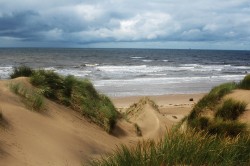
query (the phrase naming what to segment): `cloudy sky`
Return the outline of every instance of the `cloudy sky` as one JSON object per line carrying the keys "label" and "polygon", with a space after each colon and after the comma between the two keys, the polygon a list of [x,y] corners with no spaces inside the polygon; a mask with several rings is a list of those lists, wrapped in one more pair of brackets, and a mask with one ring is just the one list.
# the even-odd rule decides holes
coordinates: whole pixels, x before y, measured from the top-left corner
{"label": "cloudy sky", "polygon": [[250,0],[0,0],[0,47],[103,47],[120,47],[143,48],[179,48],[183,49],[187,48],[206,49],[250,49]]}

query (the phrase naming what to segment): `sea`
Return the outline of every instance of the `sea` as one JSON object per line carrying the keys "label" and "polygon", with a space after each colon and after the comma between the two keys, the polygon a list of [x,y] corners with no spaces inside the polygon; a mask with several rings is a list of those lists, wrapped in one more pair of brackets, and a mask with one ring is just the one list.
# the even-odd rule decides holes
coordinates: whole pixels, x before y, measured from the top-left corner
{"label": "sea", "polygon": [[9,79],[9,74],[13,71],[13,67],[24,65],[29,66],[35,69],[39,69],[52,70],[62,75],[73,75],[81,79],[90,79],[98,91],[111,97],[134,96],[143,95],[141,96],[157,95],[174,94],[207,93],[213,87],[219,84],[227,82],[239,82],[246,74],[250,73],[250,51],[209,50],[195,50],[189,49],[185,50],[163,49],[80,49],[58,48],[0,48],[0,79]]}

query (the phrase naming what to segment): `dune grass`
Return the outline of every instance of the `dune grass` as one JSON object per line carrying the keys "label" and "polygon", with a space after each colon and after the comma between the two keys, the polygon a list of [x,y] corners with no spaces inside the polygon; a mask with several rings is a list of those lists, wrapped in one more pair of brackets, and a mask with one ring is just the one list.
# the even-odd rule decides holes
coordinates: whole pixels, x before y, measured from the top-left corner
{"label": "dune grass", "polygon": [[31,83],[38,88],[40,93],[41,93],[48,98],[57,102],[63,104],[72,108],[77,111],[81,112],[81,114],[90,119],[97,124],[104,128],[107,132],[111,132],[111,131],[115,124],[118,117],[118,114],[113,104],[107,96],[98,93],[90,81],[86,79],[82,80],[78,79],[75,77],[70,75],[65,77],[61,76],[56,73],[52,71],[40,70],[36,70],[38,71],[34,71],[30,78]]}
{"label": "dune grass", "polygon": [[220,102],[223,97],[224,96],[229,93],[233,90],[237,88],[237,84],[235,83],[227,83],[223,84],[213,88],[211,91],[200,100],[198,102],[194,107],[188,117],[188,122],[192,121],[194,119],[200,115],[204,110],[209,109],[214,109],[219,102]]}
{"label": "dune grass", "polygon": [[[21,76],[30,77],[30,83],[38,88],[38,93],[43,95],[49,99],[59,103],[70,107],[80,112],[91,120],[104,128],[108,132],[110,132],[115,124],[118,117],[118,114],[114,106],[108,97],[97,92],[89,80],[82,80],[78,79],[73,76],[68,76],[64,77],[58,74],[53,71],[47,70],[34,70],[26,66],[21,66],[19,67],[15,67],[13,73],[9,76],[12,78],[20,77]],[[16,84],[11,86],[12,91],[18,95],[25,97],[29,102],[31,98],[26,96],[26,90],[20,85]],[[34,101],[28,103],[36,104],[31,106],[33,108],[38,108],[39,104],[42,100],[39,95],[34,95]]]}
{"label": "dune grass", "polygon": [[168,165],[229,165],[250,165],[250,140],[249,136],[244,136],[232,138],[228,137],[223,137],[211,136],[202,132],[190,131],[183,133],[176,131],[173,132],[168,132],[164,138],[157,143],[152,141],[144,142],[137,144],[134,148],[129,148],[125,146],[122,146],[117,150],[108,158],[104,157],[100,160],[96,160],[89,164],[93,166],[97,165],[106,166],[125,166],[130,165],[137,166],[146,165],[144,166],[159,165],[163,166]]}
{"label": "dune grass", "polygon": [[26,77],[28,77],[32,75],[33,71],[30,67],[23,65],[22,66],[16,67],[14,67],[13,71],[10,75],[10,78],[13,79],[19,77],[23,77],[21,76]]}
{"label": "dune grass", "polygon": [[245,77],[238,85],[239,88],[243,89],[250,90],[250,74],[246,76]]}
{"label": "dune grass", "polygon": [[45,109],[45,102],[43,96],[36,91],[31,89],[27,87],[23,84],[19,83],[11,83],[10,86],[11,91],[20,96],[24,100],[22,100],[26,105],[26,106],[35,111],[41,111]]}
{"label": "dune grass", "polygon": [[215,115],[216,118],[220,118],[224,120],[236,120],[245,110],[246,112],[246,108],[247,104],[243,102],[236,101],[232,99],[226,99],[228,100],[224,101],[222,106],[218,108],[218,109]]}
{"label": "dune grass", "polygon": [[[197,131],[204,131],[212,135],[218,135],[234,137],[240,134],[248,133],[247,126],[244,124],[236,121],[239,116],[245,111],[246,107],[246,103],[236,101],[232,99],[222,100],[223,97],[234,89],[238,88],[237,84],[233,83],[227,83],[218,86],[214,88],[197,103],[187,118],[187,123],[188,127],[195,129]],[[212,111],[214,115],[209,117],[210,116],[203,115],[203,113],[208,111]]]}

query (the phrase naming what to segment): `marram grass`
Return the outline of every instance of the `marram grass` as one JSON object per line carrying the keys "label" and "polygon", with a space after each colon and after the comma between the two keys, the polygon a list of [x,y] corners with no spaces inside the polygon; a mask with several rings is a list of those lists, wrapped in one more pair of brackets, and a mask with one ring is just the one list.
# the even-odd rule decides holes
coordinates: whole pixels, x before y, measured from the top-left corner
{"label": "marram grass", "polygon": [[98,93],[91,82],[87,79],[81,80],[75,77],[70,75],[65,77],[61,76],[56,73],[52,71],[40,70],[36,70],[38,71],[34,71],[30,78],[31,83],[38,88],[40,93],[41,93],[46,97],[59,103],[70,107],[79,112],[83,115],[103,128],[108,132],[110,132],[114,126],[118,117],[118,114],[113,104],[107,96]]}
{"label": "marram grass", "polygon": [[233,99],[228,99],[224,101],[221,107],[219,107],[215,115],[216,118],[220,118],[224,120],[236,120],[242,113],[246,111],[246,108],[247,104],[243,102],[237,101]]}
{"label": "marram grass", "polygon": [[226,94],[229,94],[233,90],[237,88],[237,84],[232,82],[233,83],[228,83],[222,84],[213,88],[211,91],[200,100],[198,102],[194,107],[188,117],[188,122],[189,122],[194,119],[200,116],[201,113],[206,109],[215,109],[216,106]]}
{"label": "marram grass", "polygon": [[250,140],[249,136],[243,135],[245,136],[231,138],[229,137],[222,137],[212,136],[203,132],[189,131],[182,133],[178,131],[173,131],[167,133],[165,137],[160,141],[156,143],[152,141],[138,143],[135,147],[131,148],[125,147],[127,146],[122,146],[114,152],[114,154],[108,157],[104,157],[98,160],[93,161],[89,165],[96,166],[94,165],[109,166],[139,166],[144,165],[142,166],[163,165],[161,166],[170,165],[225,165],[229,166],[238,165],[246,166],[250,164]]}
{"label": "marram grass", "polygon": [[238,88],[250,90],[250,74],[246,75],[248,76],[244,76],[246,77],[240,82],[238,86],[240,87]]}
{"label": "marram grass", "polygon": [[13,71],[10,75],[10,78],[13,79],[19,77],[28,77],[32,75],[33,71],[31,68],[24,65],[23,66],[15,67],[14,67]]}
{"label": "marram grass", "polygon": [[[13,73],[9,76],[12,78],[23,76],[30,77],[30,83],[38,89],[38,93],[43,95],[49,99],[59,103],[68,106],[81,113],[86,117],[87,117],[97,124],[104,128],[107,132],[111,132],[111,131],[115,124],[118,117],[118,114],[113,104],[108,97],[97,92],[92,84],[89,80],[80,80],[75,77],[70,75],[65,77],[58,74],[53,71],[47,70],[34,70],[26,66],[15,67]],[[23,93],[27,92],[19,85],[12,85],[11,88],[14,93],[21,95],[25,97]],[[43,104],[41,96],[34,95],[35,99],[32,103],[32,108],[38,108]],[[29,100],[29,96],[27,99]]]}
{"label": "marram grass", "polygon": [[41,111],[45,109],[45,104],[44,97],[36,91],[30,88],[29,88],[23,84],[19,83],[11,83],[10,86],[11,91],[13,92],[22,98],[22,100],[28,108],[29,108],[35,111]]}

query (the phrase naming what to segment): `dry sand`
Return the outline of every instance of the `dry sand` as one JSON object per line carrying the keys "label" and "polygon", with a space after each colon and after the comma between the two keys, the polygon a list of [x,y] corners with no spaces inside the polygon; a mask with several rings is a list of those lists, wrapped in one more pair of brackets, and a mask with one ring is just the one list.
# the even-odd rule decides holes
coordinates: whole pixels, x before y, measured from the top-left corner
{"label": "dry sand", "polygon": [[[131,118],[131,122],[124,120],[119,120],[115,129],[112,135],[107,134],[103,129],[81,116],[77,112],[53,102],[46,100],[48,110],[44,113],[33,112],[27,109],[19,97],[12,93],[7,86],[10,82],[10,80],[0,81],[0,109],[2,112],[5,120],[4,124],[0,129],[0,166],[22,166],[26,165],[31,166],[44,165],[53,166],[65,166],[72,165],[77,166],[95,157],[109,153],[121,144],[134,145],[140,140],[145,139],[149,139],[159,138],[164,135],[165,131],[182,118],[189,113],[194,103],[198,101],[204,94],[167,95],[161,96],[152,96],[151,99],[155,101],[159,106],[159,113],[151,105],[147,104],[144,106],[142,112],[135,118]],[[142,97],[134,97],[114,98],[112,99],[116,107],[123,111],[132,104],[138,101]],[[138,124],[142,131],[142,137],[137,136],[135,130],[134,123]],[[27,79],[18,79],[14,81],[21,81],[28,84]],[[188,101],[191,97],[195,101]]]}

